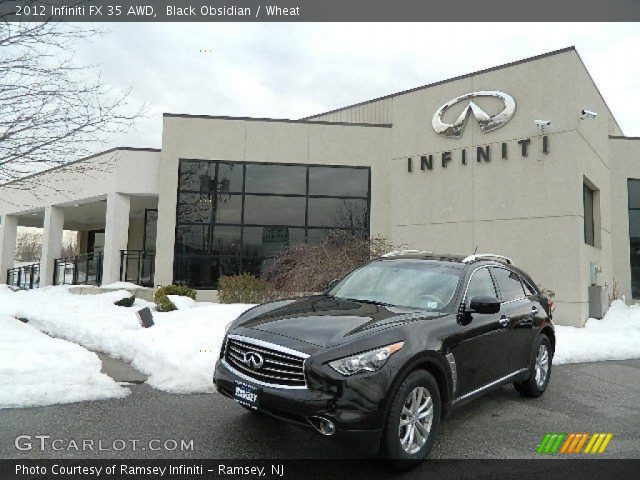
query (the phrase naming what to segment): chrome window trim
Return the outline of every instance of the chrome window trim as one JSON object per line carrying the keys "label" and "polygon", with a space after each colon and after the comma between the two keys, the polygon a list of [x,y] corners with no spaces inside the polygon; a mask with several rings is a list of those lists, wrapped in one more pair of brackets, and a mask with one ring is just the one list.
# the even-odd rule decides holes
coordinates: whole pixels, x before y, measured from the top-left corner
{"label": "chrome window trim", "polygon": [[[487,264],[475,268],[471,273],[467,282],[462,300],[461,305],[466,305],[467,295],[469,286],[474,274],[479,270],[485,268],[489,269],[488,268],[495,265],[491,264]],[[496,295],[498,294],[497,287],[494,282],[494,290],[496,291]],[[493,283],[493,278],[491,275],[492,281]]]}
{"label": "chrome window trim", "polygon": [[[220,360],[223,365],[230,371],[244,380],[251,383],[272,388],[294,390],[301,390],[308,389],[306,374],[306,361],[311,356],[299,351],[261,340],[236,334],[229,334],[225,339],[223,353]],[[241,341],[247,343],[281,352],[293,356],[297,357],[303,360],[303,372],[305,385],[295,386],[264,382],[249,376],[238,370],[228,363],[225,358],[227,349],[228,340],[229,338]]]}
{"label": "chrome window trim", "polygon": [[459,402],[475,395],[483,391],[493,387],[521,374],[527,371],[529,368],[522,368],[497,379],[489,383],[475,389],[453,400],[452,405],[454,405]]}

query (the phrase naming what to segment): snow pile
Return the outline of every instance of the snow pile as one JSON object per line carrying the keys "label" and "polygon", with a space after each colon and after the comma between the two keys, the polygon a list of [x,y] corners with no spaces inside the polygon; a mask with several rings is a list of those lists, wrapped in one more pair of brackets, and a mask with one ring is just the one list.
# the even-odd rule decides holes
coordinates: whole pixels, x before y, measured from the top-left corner
{"label": "snow pile", "polygon": [[122,398],[129,394],[129,390],[121,387],[107,375],[101,373],[101,362],[95,353],[89,351],[76,344],[49,337],[31,326],[6,315],[0,315],[0,408],[27,407],[110,398]]}
{"label": "snow pile", "polygon": [[137,298],[132,308],[114,306],[113,302],[130,295],[123,290],[93,295],[76,295],[68,292],[68,286],[49,287],[28,291],[13,292],[4,286],[0,286],[0,313],[28,319],[31,325],[54,336],[75,342],[89,349],[106,353],[113,357],[131,362],[133,367],[149,376],[147,383],[155,388],[174,393],[213,392],[212,378],[214,366],[217,359],[227,324],[253,305],[237,304],[198,304],[185,310],[153,314],[155,325],[147,330],[140,327],[135,311],[146,306],[153,307],[152,303]]}
{"label": "snow pile", "polygon": [[640,358],[640,305],[627,306],[622,300],[614,300],[603,320],[589,319],[584,328],[564,326],[556,326],[556,351],[553,360],[555,364],[576,363],[610,360],[619,360]]}
{"label": "snow pile", "polygon": [[128,282],[119,281],[109,284],[103,285],[98,288],[120,289],[147,289],[150,287],[143,287],[134,283]]}
{"label": "snow pile", "polygon": [[197,302],[189,297],[185,296],[173,295],[167,295],[167,297],[172,304],[179,310],[184,310],[190,308],[192,308],[197,305]]}

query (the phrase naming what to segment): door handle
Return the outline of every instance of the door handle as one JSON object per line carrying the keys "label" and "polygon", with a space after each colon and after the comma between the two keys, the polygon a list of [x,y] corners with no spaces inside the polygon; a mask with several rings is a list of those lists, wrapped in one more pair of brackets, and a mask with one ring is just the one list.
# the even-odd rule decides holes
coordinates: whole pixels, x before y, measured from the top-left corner
{"label": "door handle", "polygon": [[531,312],[534,316],[538,315],[539,311],[537,307],[533,306]]}
{"label": "door handle", "polygon": [[504,328],[508,327],[510,323],[510,319],[508,317],[504,316],[500,318],[499,322],[500,326]]}

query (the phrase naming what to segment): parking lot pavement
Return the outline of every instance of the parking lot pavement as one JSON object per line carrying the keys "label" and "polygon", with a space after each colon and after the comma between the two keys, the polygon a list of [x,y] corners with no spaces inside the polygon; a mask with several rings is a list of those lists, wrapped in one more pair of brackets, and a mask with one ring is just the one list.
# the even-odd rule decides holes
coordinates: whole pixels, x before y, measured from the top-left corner
{"label": "parking lot pavement", "polygon": [[[234,458],[241,459],[264,458],[333,458],[355,456],[351,452],[312,431],[288,425],[268,417],[247,412],[233,402],[217,394],[203,395],[175,395],[163,393],[143,385],[133,385],[130,397],[122,399],[23,409],[0,410],[0,458]],[[537,458],[536,447],[546,432],[612,432],[614,436],[602,458],[640,458],[640,360],[554,366],[549,390],[540,399],[521,398],[510,385],[455,410],[444,422],[432,452],[432,458]],[[55,445],[63,450],[41,449],[34,437],[33,448],[21,452],[13,445],[17,435],[50,435],[47,445],[54,439],[62,439]],[[147,447],[152,439],[154,448],[162,446],[166,440],[193,441],[191,450],[152,450]],[[93,451],[69,448],[72,440],[81,447],[83,440],[93,440]],[[124,440],[127,446],[123,451],[113,450],[114,440]],[[132,440],[136,440],[136,450],[132,450]],[[105,450],[98,451],[98,441]]]}

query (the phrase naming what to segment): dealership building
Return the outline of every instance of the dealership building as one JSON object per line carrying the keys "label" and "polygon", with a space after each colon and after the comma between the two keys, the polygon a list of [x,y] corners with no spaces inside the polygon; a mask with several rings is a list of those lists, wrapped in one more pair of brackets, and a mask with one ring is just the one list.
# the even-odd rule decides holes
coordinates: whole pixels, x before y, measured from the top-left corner
{"label": "dealership building", "polygon": [[[555,291],[556,322],[578,326],[607,306],[610,295],[624,295],[628,302],[640,297],[640,138],[625,137],[575,49],[571,47],[296,120],[164,114],[161,149],[117,148],[0,186],[0,266],[4,281],[28,288],[53,284],[111,284],[121,280],[149,286],[183,283],[198,289],[199,300],[215,299],[218,277],[243,271],[259,275],[282,247],[298,242],[316,242],[337,228],[359,235],[383,236],[405,248],[457,254],[488,252],[508,256],[546,289]],[[14,263],[17,226],[43,227],[41,262],[27,266]],[[70,258],[61,258],[63,230],[78,231],[80,255]]]}

